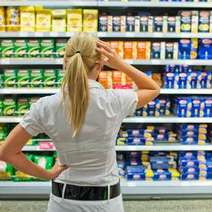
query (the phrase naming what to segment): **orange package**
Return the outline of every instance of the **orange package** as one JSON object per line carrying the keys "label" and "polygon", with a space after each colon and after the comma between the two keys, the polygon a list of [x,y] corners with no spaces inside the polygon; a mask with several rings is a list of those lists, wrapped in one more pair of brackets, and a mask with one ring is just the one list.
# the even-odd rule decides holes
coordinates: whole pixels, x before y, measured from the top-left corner
{"label": "orange package", "polygon": [[112,86],[112,72],[110,71],[103,71],[101,72],[100,72],[98,80],[101,85],[102,83],[102,86],[106,89],[111,88]]}
{"label": "orange package", "polygon": [[129,42],[128,41],[124,42],[124,59],[133,59],[133,42]]}
{"label": "orange package", "polygon": [[145,41],[141,41],[137,43],[137,59],[147,59],[147,48],[146,50],[147,46]]}
{"label": "orange package", "polygon": [[116,54],[117,52],[120,56],[121,57],[123,58],[123,41],[111,41],[110,44],[111,48],[116,51]]}
{"label": "orange package", "polygon": [[112,77],[113,85],[120,85],[121,84],[122,76],[122,72],[118,71],[113,71],[112,73]]}

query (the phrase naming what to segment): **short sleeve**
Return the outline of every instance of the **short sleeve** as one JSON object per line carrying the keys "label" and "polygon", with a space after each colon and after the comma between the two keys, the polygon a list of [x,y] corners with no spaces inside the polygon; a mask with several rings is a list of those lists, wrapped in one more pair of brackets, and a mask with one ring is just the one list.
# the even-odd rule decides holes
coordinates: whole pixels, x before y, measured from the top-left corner
{"label": "short sleeve", "polygon": [[42,105],[41,101],[37,101],[37,102],[32,104],[30,110],[25,114],[23,118],[19,124],[32,136],[35,136],[39,134],[44,132],[44,129],[40,118],[40,114],[39,109],[40,109]]}
{"label": "short sleeve", "polygon": [[136,92],[134,90],[128,89],[113,89],[115,90],[111,90],[112,94],[116,101],[114,102],[117,103],[113,106],[118,108],[115,109],[121,112],[122,118],[124,118],[130,115],[133,115],[136,110],[138,101],[138,97]]}

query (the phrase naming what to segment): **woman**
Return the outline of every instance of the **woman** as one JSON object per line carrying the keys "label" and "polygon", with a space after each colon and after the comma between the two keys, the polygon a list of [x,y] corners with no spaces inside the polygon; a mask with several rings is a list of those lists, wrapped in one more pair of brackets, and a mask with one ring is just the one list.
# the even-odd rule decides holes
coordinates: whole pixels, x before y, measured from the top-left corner
{"label": "woman", "polygon": [[[71,38],[67,43],[64,60],[64,66],[65,74],[61,91],[54,95],[42,98],[32,105],[30,111],[26,114],[21,122],[13,129],[0,149],[0,159],[12,164],[17,169],[30,175],[48,180],[52,180],[52,191],[48,207],[48,212],[67,212],[65,211],[82,212],[86,211],[95,212],[109,212],[114,211],[119,212],[123,212],[123,206],[116,160],[115,143],[116,137],[123,119],[130,114],[133,114],[136,109],[145,105],[159,95],[159,87],[155,82],[139,70],[125,63],[105,42],[98,40],[90,34],[80,33]],[[23,147],[29,139],[40,133],[46,133],[53,141],[57,151],[59,160],[52,169],[51,171],[47,171],[29,161],[21,151]],[[96,80],[104,64],[114,69],[119,70],[131,77],[137,86],[138,91],[128,90],[105,90]]]}

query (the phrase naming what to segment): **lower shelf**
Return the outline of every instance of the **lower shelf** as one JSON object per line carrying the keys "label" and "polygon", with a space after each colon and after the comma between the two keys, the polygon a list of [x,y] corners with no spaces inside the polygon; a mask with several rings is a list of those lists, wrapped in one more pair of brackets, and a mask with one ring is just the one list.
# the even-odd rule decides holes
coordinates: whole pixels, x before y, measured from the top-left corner
{"label": "lower shelf", "polygon": [[[199,198],[212,197],[212,180],[210,181],[162,181],[157,182],[145,181],[134,181],[130,182],[122,179],[121,183],[121,187],[124,198],[130,199],[155,198],[187,198],[191,197],[193,198],[197,197]],[[2,181],[0,184],[0,199],[48,199],[49,194],[51,186],[50,182],[18,182]]]}

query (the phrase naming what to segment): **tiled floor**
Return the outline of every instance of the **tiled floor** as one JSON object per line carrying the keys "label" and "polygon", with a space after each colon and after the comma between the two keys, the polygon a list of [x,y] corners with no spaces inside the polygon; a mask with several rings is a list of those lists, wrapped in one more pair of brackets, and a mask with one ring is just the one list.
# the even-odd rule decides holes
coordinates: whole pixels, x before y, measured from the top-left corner
{"label": "tiled floor", "polygon": [[[124,204],[125,208],[125,212],[212,212],[212,200],[168,200],[170,201],[164,200],[157,200],[153,201],[125,201]],[[0,201],[0,212],[46,212],[47,205],[47,201]]]}

